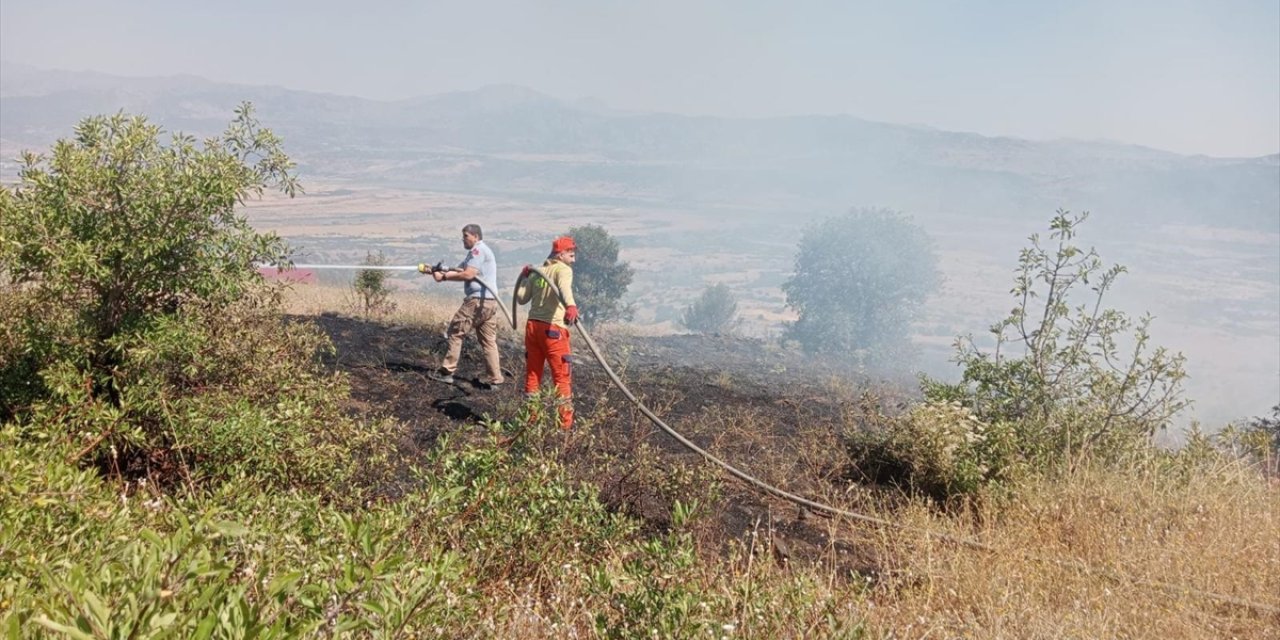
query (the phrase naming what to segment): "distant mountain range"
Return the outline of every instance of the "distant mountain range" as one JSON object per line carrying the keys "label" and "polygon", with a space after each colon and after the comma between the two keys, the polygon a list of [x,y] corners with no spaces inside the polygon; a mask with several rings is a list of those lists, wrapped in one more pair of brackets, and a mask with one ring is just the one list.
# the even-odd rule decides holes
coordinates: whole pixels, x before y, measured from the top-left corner
{"label": "distant mountain range", "polygon": [[20,148],[45,148],[87,115],[120,111],[141,113],[170,130],[200,135],[221,132],[238,102],[252,101],[262,122],[280,133],[305,175],[338,177],[391,186],[554,197],[609,198],[698,208],[723,205],[760,211],[837,210],[856,205],[889,206],[919,215],[940,212],[1043,218],[1056,207],[1091,210],[1130,223],[1175,222],[1280,231],[1280,154],[1248,159],[1188,156],[1117,142],[1035,141],[872,122],[845,115],[739,119],[615,111],[591,101],[566,102],[523,87],[503,86],[396,101],[382,101],[269,87],[217,83],[194,77],[126,78],[95,73],[46,70],[0,62],[0,173],[10,178]]}

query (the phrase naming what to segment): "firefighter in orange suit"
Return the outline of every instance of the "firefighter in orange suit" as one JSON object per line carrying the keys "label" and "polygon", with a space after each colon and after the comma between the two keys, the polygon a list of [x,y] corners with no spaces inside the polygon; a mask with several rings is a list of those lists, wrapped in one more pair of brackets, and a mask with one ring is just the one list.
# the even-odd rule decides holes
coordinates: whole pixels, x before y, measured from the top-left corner
{"label": "firefighter in orange suit", "polygon": [[572,237],[565,236],[554,239],[550,254],[539,270],[553,283],[563,297],[564,304],[542,278],[530,271],[531,266],[527,264],[522,272],[523,284],[517,295],[519,304],[531,303],[525,332],[526,370],[524,390],[526,397],[536,396],[543,380],[544,367],[549,365],[553,382],[557,389],[559,398],[558,407],[561,429],[571,429],[574,417],[572,402],[570,327],[577,323],[578,313],[572,286],[576,247]]}

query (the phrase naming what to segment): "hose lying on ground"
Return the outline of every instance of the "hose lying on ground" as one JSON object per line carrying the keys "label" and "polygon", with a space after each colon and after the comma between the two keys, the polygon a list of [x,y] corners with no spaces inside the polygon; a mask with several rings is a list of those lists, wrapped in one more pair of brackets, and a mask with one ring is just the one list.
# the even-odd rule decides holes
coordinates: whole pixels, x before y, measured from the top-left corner
{"label": "hose lying on ground", "polygon": [[[843,518],[914,532],[972,549],[988,553],[1010,553],[992,545],[935,531],[913,527],[817,502],[787,491],[758,479],[726,462],[695,444],[666,423],[637,398],[609,365],[600,349],[584,326],[578,322],[575,327],[610,380],[645,417],[683,446],[733,476],[762,492],[793,503],[821,515]],[[1280,608],[1231,596],[1191,588],[1186,586],[1130,577],[1110,570],[1098,568],[1077,560],[1064,560],[1027,552],[1016,552],[1025,558],[1044,561],[1104,576],[1120,582],[1127,581],[1179,595],[1191,595],[1274,615],[1280,616]],[[513,329],[517,328],[517,319],[514,312],[518,309],[520,288],[526,277],[523,273],[516,282],[510,319]],[[550,287],[562,304],[566,302],[555,284],[535,266],[528,271],[538,276]]]}
{"label": "hose lying on ground", "polygon": [[[683,446],[733,476],[764,493],[793,503],[820,515],[843,518],[918,533],[968,548],[988,553],[1011,553],[988,544],[939,532],[908,526],[888,520],[851,511],[811,500],[764,482],[731,465],[693,443],[655,414],[637,398],[609,365],[602,352],[583,325],[577,323],[575,327],[582,336],[592,354],[610,380],[645,417]],[[1082,561],[1053,558],[1023,551],[1014,552],[1028,559],[1044,561],[1098,575],[1120,582],[1129,582],[1184,596],[1194,596],[1280,617],[1280,607],[1164,582],[1135,578],[1113,571],[1092,566]],[[512,308],[508,310],[497,293],[484,281],[476,278],[483,288],[492,294],[513,330],[518,330],[519,291],[527,276],[522,273],[514,287]],[[294,268],[329,269],[420,270],[415,266],[353,265],[293,265]],[[553,282],[538,268],[532,266],[529,271],[541,278],[564,305],[564,297]]]}
{"label": "hose lying on ground", "polygon": [[[910,529],[887,520],[853,512],[810,500],[767,483],[733,466],[711,453],[703,449],[678,432],[650,410],[625,384],[608,363],[599,347],[582,324],[578,322],[574,328],[582,336],[593,356],[602,367],[608,378],[639,411],[654,424],[683,446],[736,478],[765,493],[794,503],[820,515],[841,517],[881,525]],[[915,530],[921,533],[980,550],[995,551],[994,547],[975,541],[926,530]],[[564,305],[564,298],[556,286],[537,268],[531,268],[529,273],[537,275],[544,280]],[[513,298],[513,309],[518,308],[519,288],[526,278],[522,275],[517,281]],[[512,326],[516,329],[516,316],[511,314]]]}

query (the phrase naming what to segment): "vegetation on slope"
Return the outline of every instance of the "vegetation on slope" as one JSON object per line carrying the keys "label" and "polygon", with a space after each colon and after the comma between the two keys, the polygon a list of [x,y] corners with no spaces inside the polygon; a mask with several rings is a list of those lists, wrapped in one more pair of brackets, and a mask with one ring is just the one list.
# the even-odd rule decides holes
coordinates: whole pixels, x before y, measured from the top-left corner
{"label": "vegetation on slope", "polygon": [[[1071,451],[1064,464],[1009,448],[1026,473],[985,475],[971,484],[955,465],[931,464],[941,483],[942,507],[913,493],[850,483],[851,462],[841,439],[871,423],[937,436],[941,425],[1002,422],[1014,433],[1029,425],[1099,426],[1067,396],[1055,396],[1047,424],[1024,415],[993,415],[964,388],[897,417],[853,396],[834,424],[793,424],[785,434],[738,406],[706,406],[688,430],[781,484],[800,485],[820,500],[903,524],[895,528],[834,521],[798,522],[793,508],[775,504],[743,533],[709,527],[734,494],[701,464],[649,443],[616,400],[601,396],[572,439],[510,406],[499,421],[484,421],[415,450],[405,425],[344,410],[350,381],[323,364],[332,346],[315,325],[285,320],[279,294],[256,276],[252,262],[288,256],[279,240],[253,232],[235,210],[239,201],[271,186],[295,189],[288,160],[245,108],[224,136],[198,146],[180,135],[166,146],[146,120],[119,116],[89,120],[47,160],[30,156],[20,185],[0,191],[0,418],[0,628],[10,637],[655,637],[1064,636],[1261,637],[1274,632],[1280,587],[1280,491],[1251,462],[1202,439],[1178,454],[1136,447],[1120,458]],[[823,530],[827,546],[813,558],[790,554],[776,533],[784,526]],[[609,496],[620,473],[648,488],[648,512]],[[999,551],[978,552],[923,532],[982,540]],[[850,549],[869,562],[850,565]]]}

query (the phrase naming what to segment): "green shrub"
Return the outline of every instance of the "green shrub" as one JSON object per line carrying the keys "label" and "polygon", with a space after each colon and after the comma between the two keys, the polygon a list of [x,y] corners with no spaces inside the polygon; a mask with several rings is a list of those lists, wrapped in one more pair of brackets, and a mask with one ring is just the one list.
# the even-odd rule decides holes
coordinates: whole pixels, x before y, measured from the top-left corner
{"label": "green shrub", "polygon": [[1089,214],[1074,215],[1060,209],[1050,223],[1050,245],[1045,247],[1037,234],[1030,237],[1031,246],[1022,250],[1012,291],[1016,303],[1010,315],[990,327],[994,347],[986,351],[970,336],[956,340],[957,360],[964,372],[958,385],[924,380],[924,395],[933,400],[965,402],[984,422],[1013,424],[1021,453],[1040,467],[1091,457],[1115,461],[1143,453],[1150,445],[1150,437],[1189,403],[1182,394],[1184,356],[1151,344],[1149,315],[1136,320],[1103,304],[1103,300],[1125,268],[1119,264],[1105,269],[1095,250],[1084,251],[1073,243],[1078,227]]}
{"label": "green shrub", "polygon": [[338,403],[346,395],[342,381],[325,372],[316,357],[330,346],[319,330],[282,319],[277,292],[256,275],[255,262],[284,260],[287,249],[276,236],[256,233],[235,208],[245,198],[275,185],[291,195],[297,188],[277,138],[258,125],[245,105],[224,135],[197,147],[193,139],[177,134],[169,145],[159,143],[160,129],[139,116],[90,117],[77,128],[75,140],[58,141],[49,160],[28,153],[18,186],[2,189],[0,225],[0,325],[0,359],[5,365],[0,396],[16,400],[4,407],[4,418],[22,424],[29,437],[71,440],[74,458],[95,461],[101,469],[131,477],[146,476],[191,487],[247,474],[277,487],[301,486],[339,496],[352,478],[351,453],[378,455],[388,425],[363,425],[343,416]]}
{"label": "green shrub", "polygon": [[854,468],[866,478],[880,482],[897,483],[939,499],[977,495],[987,486],[1012,480],[1019,473],[1019,459],[1014,429],[1006,423],[986,423],[968,408],[957,402],[927,401],[914,406],[906,415],[881,420],[883,426],[871,430],[855,432],[847,441]]}
{"label": "green shrub", "polygon": [[[75,139],[56,142],[50,158],[24,153],[19,185],[3,188],[0,203],[0,278],[4,278],[5,311],[40,310],[34,317],[5,317],[15,327],[4,344],[6,361],[24,363],[26,376],[38,379],[39,372],[54,363],[68,362],[83,371],[96,396],[114,404],[120,391],[113,376],[124,342],[160,317],[179,314],[192,306],[230,304],[261,284],[253,266],[256,261],[280,261],[286,248],[276,235],[255,233],[235,208],[244,198],[276,185],[291,195],[298,189],[277,138],[257,125],[247,104],[221,138],[207,140],[201,149],[190,136],[175,135],[168,146],[159,143],[160,128],[137,116],[90,117],[77,126]],[[22,397],[39,400],[40,388],[20,389]]]}
{"label": "green shrub", "polygon": [[163,316],[122,341],[112,377],[118,390],[114,403],[94,393],[84,382],[84,371],[64,361],[45,368],[43,375],[49,394],[32,408],[25,422],[30,431],[69,437],[83,448],[77,456],[96,460],[101,468],[131,477],[144,476],[196,485],[246,474],[277,487],[304,487],[326,494],[346,493],[357,469],[349,461],[353,455],[379,457],[392,442],[393,425],[382,423],[365,424],[342,414],[340,403],[347,393],[344,380],[325,372],[314,356],[329,348],[327,340],[313,325],[285,322],[271,302],[250,297],[216,310],[189,308],[183,316]]}
{"label": "green shrub", "polygon": [[[396,302],[390,298],[391,290],[387,284],[388,271],[377,269],[363,269],[357,272],[352,289],[359,303],[360,312],[367,318],[384,316],[396,310]],[[382,266],[388,263],[386,256],[382,252],[374,253],[369,251],[363,264],[373,266]]]}
{"label": "green shrub", "polygon": [[[603,509],[590,486],[572,486],[560,466],[537,450],[498,446],[491,440],[473,443],[445,441],[423,461],[414,489],[395,501],[351,509],[298,490],[266,491],[253,479],[229,479],[198,494],[165,495],[142,483],[127,487],[66,462],[75,449],[62,443],[33,440],[11,426],[0,432],[0,542],[0,629],[21,629],[17,634],[58,631],[72,636],[145,637],[246,637],[257,633],[269,637],[398,637],[453,636],[475,624],[480,595],[489,586],[536,580],[565,563],[592,568],[632,541],[633,522]],[[507,427],[493,424],[497,436]],[[487,604],[500,610],[500,598]]]}
{"label": "green shrub", "polygon": [[592,574],[592,591],[609,606],[596,613],[596,634],[606,638],[635,638],[639,637],[690,638],[702,636],[719,631],[709,606],[715,599],[699,593],[694,573],[697,562],[691,542],[686,535],[674,534],[668,537],[644,541],[618,572],[601,567]]}
{"label": "green shrub", "polygon": [[[538,574],[562,558],[592,558],[635,531],[632,521],[604,510],[592,485],[572,485],[562,465],[537,449],[526,449],[521,441],[540,439],[542,432],[559,433],[558,427],[537,425],[521,430],[507,446],[457,447],[447,440],[441,442],[439,454],[418,472],[426,495],[448,496],[433,508],[438,524],[458,532],[457,549],[470,559],[478,579],[522,578]],[[499,436],[507,426],[493,423],[494,444],[509,436]]]}
{"label": "green shrub", "polygon": [[123,637],[152,638],[345,636],[354,633],[365,637],[420,636],[459,625],[471,610],[461,595],[468,588],[461,557],[413,533],[416,514],[409,509],[430,500],[374,508],[358,514],[346,513],[317,499],[291,492],[265,493],[255,485],[231,482],[208,496],[168,497],[146,491],[119,492],[97,475],[63,461],[70,448],[23,438],[12,426],[0,432],[0,471],[7,482],[0,489],[0,626],[11,638],[53,631],[72,637]]}

